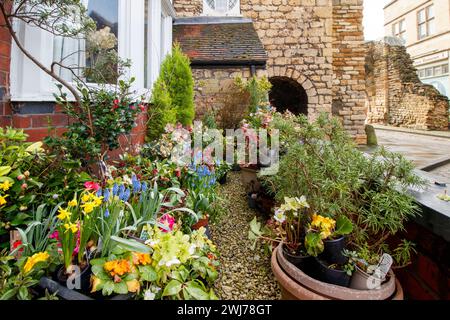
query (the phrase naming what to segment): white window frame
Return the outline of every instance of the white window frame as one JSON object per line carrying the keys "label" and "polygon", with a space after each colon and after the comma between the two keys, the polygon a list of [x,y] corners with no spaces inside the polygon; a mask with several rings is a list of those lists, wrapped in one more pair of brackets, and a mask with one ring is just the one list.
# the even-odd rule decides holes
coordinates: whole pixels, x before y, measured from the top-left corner
{"label": "white window frame", "polygon": [[[156,78],[151,77],[146,89],[144,87],[145,61],[145,32],[144,28],[145,14],[145,1],[148,1],[150,13],[149,18],[151,22],[148,34],[151,39],[155,38],[155,33],[161,39],[161,13],[164,7],[170,18],[164,22],[164,33],[168,34],[167,39],[157,42],[159,46],[164,45],[165,51],[170,50],[172,41],[172,19],[174,12],[171,0],[119,0],[119,9],[118,52],[121,59],[130,59],[132,63],[128,76],[137,78],[132,89],[144,94],[148,92]],[[57,82],[31,62],[13,42],[11,54],[10,90],[11,94],[11,101],[24,102],[55,101],[53,94],[58,93]],[[35,27],[28,25],[21,21],[14,21],[14,27],[20,41],[29,52],[48,68],[53,61],[53,55],[54,35]],[[150,59],[152,63],[148,64],[148,74],[159,73],[159,59],[155,66],[156,60]],[[154,28],[154,20],[160,20],[159,28]],[[74,97],[67,92],[69,97]]]}
{"label": "white window frame", "polygon": [[237,2],[235,6],[230,10],[223,12],[212,9],[207,2],[207,0],[203,0],[203,15],[206,16],[241,16],[240,7],[240,0],[237,0]]}

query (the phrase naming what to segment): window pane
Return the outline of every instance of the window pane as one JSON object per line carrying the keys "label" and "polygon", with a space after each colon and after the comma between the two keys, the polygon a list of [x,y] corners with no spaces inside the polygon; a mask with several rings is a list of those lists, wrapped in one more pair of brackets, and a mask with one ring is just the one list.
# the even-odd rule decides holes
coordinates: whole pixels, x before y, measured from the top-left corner
{"label": "window pane", "polygon": [[428,35],[432,35],[435,34],[435,21],[434,19],[428,22]]}
{"label": "window pane", "polygon": [[102,82],[114,84],[117,83],[118,73],[117,67],[118,31],[118,0],[88,0],[88,14],[95,22],[97,27],[95,32],[87,37],[86,56],[86,78],[88,82]]}
{"label": "window pane", "polygon": [[215,8],[217,11],[224,12],[228,10],[228,0],[215,0]]}
{"label": "window pane", "polygon": [[438,67],[434,67],[434,76],[440,76],[442,74],[442,70],[441,66],[436,66]]}
{"label": "window pane", "polygon": [[419,35],[419,39],[421,39],[427,36],[426,29],[426,25],[424,24],[420,25],[419,26],[418,31]]}
{"label": "window pane", "polygon": [[418,14],[418,23],[420,24],[425,22],[426,18],[425,14],[425,10],[423,9],[424,10],[420,10]]}
{"label": "window pane", "polygon": [[427,13],[428,19],[434,18],[434,6],[429,6],[427,9]]}
{"label": "window pane", "polygon": [[442,74],[448,74],[449,72],[449,67],[447,63],[446,65],[442,65]]}
{"label": "window pane", "polygon": [[399,31],[402,32],[406,30],[405,22],[403,19],[401,22],[400,20],[399,27]]}
{"label": "window pane", "polygon": [[428,77],[432,77],[433,75],[433,68],[426,68],[425,71],[425,76]]}
{"label": "window pane", "polygon": [[423,69],[419,70],[419,76],[420,78],[424,78],[425,76],[425,71],[426,70]]}

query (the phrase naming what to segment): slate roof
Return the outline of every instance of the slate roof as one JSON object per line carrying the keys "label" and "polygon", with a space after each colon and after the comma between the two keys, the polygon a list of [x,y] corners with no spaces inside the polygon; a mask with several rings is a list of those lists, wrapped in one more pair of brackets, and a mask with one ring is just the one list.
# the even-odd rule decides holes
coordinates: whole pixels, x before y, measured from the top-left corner
{"label": "slate roof", "polygon": [[240,20],[235,18],[231,20],[217,20],[185,19],[178,19],[173,26],[173,39],[179,42],[184,52],[188,55],[191,60],[192,65],[202,66],[211,65],[265,65],[268,58],[263,46],[250,19]]}

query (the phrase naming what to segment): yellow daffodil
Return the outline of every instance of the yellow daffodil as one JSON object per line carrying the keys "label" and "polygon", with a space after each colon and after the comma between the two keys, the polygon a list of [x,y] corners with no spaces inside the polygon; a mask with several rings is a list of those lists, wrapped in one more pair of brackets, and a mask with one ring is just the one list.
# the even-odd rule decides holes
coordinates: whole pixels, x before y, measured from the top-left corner
{"label": "yellow daffodil", "polygon": [[8,191],[13,185],[9,180],[5,180],[4,182],[0,184],[0,189],[2,189],[4,191]]}
{"label": "yellow daffodil", "polygon": [[66,230],[67,233],[69,230],[73,233],[76,233],[78,230],[78,225],[73,223],[67,223],[63,225]]}
{"label": "yellow daffodil", "polygon": [[91,199],[91,195],[89,194],[84,194],[81,198],[82,202],[84,202],[84,203],[89,201]]}
{"label": "yellow daffodil", "polygon": [[2,206],[6,204],[7,203],[6,198],[7,197],[9,196],[7,195],[5,196],[0,196],[0,206]]}
{"label": "yellow daffodil", "polygon": [[78,204],[76,199],[74,199],[70,201],[69,200],[68,205],[70,207],[76,207]]}
{"label": "yellow daffodil", "polygon": [[103,197],[99,197],[95,196],[94,198],[93,196],[93,201],[96,207],[100,206],[102,203]]}
{"label": "yellow daffodil", "polygon": [[83,208],[83,212],[86,214],[92,213],[96,206],[95,203],[91,202],[88,202],[84,204],[81,207]]}
{"label": "yellow daffodil", "polygon": [[24,272],[26,273],[30,272],[37,263],[47,261],[48,257],[49,259],[49,254],[46,252],[40,252],[42,253],[38,253],[32,256],[27,258],[26,262],[23,268]]}
{"label": "yellow daffodil", "polygon": [[59,216],[58,214],[57,217],[59,220],[63,220],[67,219],[71,216],[71,212],[70,212],[66,209],[64,209],[60,207],[58,211],[59,212]]}

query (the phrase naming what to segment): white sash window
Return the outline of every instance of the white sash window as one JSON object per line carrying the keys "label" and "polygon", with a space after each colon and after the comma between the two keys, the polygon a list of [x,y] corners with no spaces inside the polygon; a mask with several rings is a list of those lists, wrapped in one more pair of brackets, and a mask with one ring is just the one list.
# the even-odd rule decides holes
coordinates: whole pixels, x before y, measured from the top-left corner
{"label": "white sash window", "polygon": [[203,14],[209,16],[240,16],[240,0],[203,0]]}

